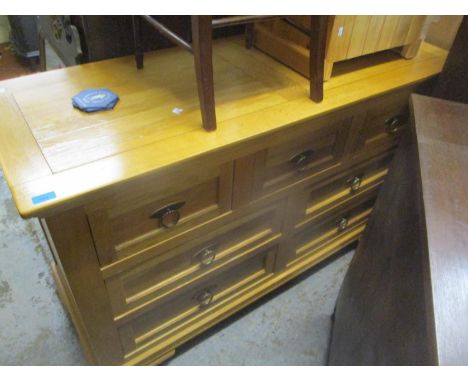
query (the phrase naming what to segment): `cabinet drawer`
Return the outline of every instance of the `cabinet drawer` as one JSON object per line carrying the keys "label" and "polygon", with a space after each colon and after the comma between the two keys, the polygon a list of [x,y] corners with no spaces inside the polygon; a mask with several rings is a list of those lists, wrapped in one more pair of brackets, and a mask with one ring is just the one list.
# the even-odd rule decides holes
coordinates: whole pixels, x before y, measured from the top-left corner
{"label": "cabinet drawer", "polygon": [[325,116],[290,128],[287,134],[283,133],[279,139],[273,138],[271,146],[259,152],[255,156],[253,183],[253,199],[258,198],[282,189],[304,179],[320,175],[339,165],[344,149],[350,126],[352,122],[352,116],[345,117],[338,113],[338,117]]}
{"label": "cabinet drawer", "polygon": [[163,299],[158,306],[121,326],[119,330],[123,348],[127,355],[136,350],[142,350],[147,346],[154,346],[168,337],[183,331],[184,327],[190,325],[193,330],[204,318],[216,316],[216,311],[226,304],[232,302],[235,298],[266,279],[273,274],[273,267],[277,249],[275,245],[252,253],[242,261],[194,284],[185,287],[175,296],[171,294],[170,298]]}
{"label": "cabinet drawer", "polygon": [[408,106],[409,98],[409,92],[406,88],[404,91],[390,94],[369,102],[365,107],[362,126],[357,133],[352,149],[352,154],[354,157],[372,155],[385,151],[397,144],[399,138],[402,132],[407,128],[409,121],[409,110]]}
{"label": "cabinet drawer", "polygon": [[257,248],[279,240],[283,218],[284,202],[280,203],[225,225],[213,232],[206,233],[201,237],[162,253],[158,252],[154,255],[151,248],[142,253],[142,257],[149,259],[133,267],[129,270],[110,277],[106,280],[106,284],[116,319],[126,314],[132,314],[140,308],[144,308],[155,303],[166,295],[177,292],[181,288],[241,259]]}
{"label": "cabinet drawer", "polygon": [[148,247],[173,238],[193,228],[216,218],[230,211],[231,205],[233,167],[231,163],[227,163],[209,168],[187,171],[176,171],[153,179],[149,178],[141,180],[137,185],[130,185],[108,197],[104,200],[98,201],[87,207],[88,218],[93,235],[101,265],[106,265],[129,256]]}
{"label": "cabinet drawer", "polygon": [[341,207],[355,199],[361,198],[366,194],[373,193],[383,182],[388,171],[388,167],[393,156],[393,152],[390,152],[347,170],[334,175],[319,183],[307,186],[294,200],[294,206],[292,209],[296,215],[293,219],[294,228],[299,228],[310,221]]}
{"label": "cabinet drawer", "polygon": [[338,242],[341,236],[345,236],[359,227],[363,227],[369,217],[376,199],[376,194],[363,200],[357,201],[338,211],[333,213],[322,219],[315,220],[298,230],[292,236],[290,240],[290,251],[291,257],[286,266],[292,266],[307,257],[311,256],[322,247],[332,242]]}

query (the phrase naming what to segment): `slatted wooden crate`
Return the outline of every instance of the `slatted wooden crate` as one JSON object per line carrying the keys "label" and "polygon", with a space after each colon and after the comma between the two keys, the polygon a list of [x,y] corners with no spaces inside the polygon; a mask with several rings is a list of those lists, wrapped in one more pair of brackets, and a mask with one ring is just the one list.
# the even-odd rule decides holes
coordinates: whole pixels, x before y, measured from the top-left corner
{"label": "slatted wooden crate", "polygon": [[[406,58],[413,58],[417,53],[426,34],[432,20],[432,16],[332,16],[329,28],[325,61],[324,80],[328,80],[331,76],[333,65],[336,62],[350,59],[384,50],[402,47],[401,55]],[[309,52],[308,48],[309,38],[301,29],[308,29],[310,22],[309,16],[288,16],[289,20],[302,28],[297,28],[284,20],[280,19],[264,23],[256,23],[254,28],[255,38],[255,46],[307,77],[309,76]]]}

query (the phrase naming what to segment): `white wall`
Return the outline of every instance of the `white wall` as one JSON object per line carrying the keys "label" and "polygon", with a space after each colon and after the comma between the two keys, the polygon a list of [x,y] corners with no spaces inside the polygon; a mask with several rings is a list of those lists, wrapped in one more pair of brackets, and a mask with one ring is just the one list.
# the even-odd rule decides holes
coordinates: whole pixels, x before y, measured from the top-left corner
{"label": "white wall", "polygon": [[9,25],[8,21],[7,16],[3,15],[0,15],[0,43],[4,43],[9,41]]}

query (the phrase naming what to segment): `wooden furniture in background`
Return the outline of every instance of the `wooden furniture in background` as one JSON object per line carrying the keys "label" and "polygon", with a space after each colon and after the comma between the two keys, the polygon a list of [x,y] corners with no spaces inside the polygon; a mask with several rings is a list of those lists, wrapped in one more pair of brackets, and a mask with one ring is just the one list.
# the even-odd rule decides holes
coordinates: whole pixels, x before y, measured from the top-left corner
{"label": "wooden furniture in background", "polygon": [[38,70],[36,68],[32,68],[31,65],[27,64],[19,59],[14,53],[12,49],[8,43],[0,43],[0,58],[1,62],[0,71],[0,80],[4,80],[25,75],[28,75]]}
{"label": "wooden furniture in background", "polygon": [[[53,267],[58,289],[77,329],[83,348],[92,364],[156,364],[173,355],[178,346],[357,240],[363,231],[402,131],[406,128],[408,95],[424,86],[441,70],[447,52],[425,43],[415,60],[391,59],[356,70],[325,83],[327,97],[320,103],[309,102],[309,81],[259,51],[246,49],[240,37],[213,41],[213,69],[216,78],[218,130],[208,134],[199,127],[199,112],[192,58],[178,47],[145,54],[145,71],[135,71],[132,56],[81,65],[1,82],[0,105],[0,160],[17,207],[22,217],[39,217],[54,255]],[[69,98],[84,88],[100,87],[104,84],[121,96],[114,110],[89,115],[73,108]],[[174,107],[185,110],[179,114],[171,113]]]}
{"label": "wooden furniture in background", "polygon": [[46,61],[45,42],[53,49],[64,65],[68,66],[131,54],[133,47],[131,36],[131,19],[127,16],[82,16],[76,15],[66,16],[40,15],[38,19],[38,31],[41,69],[45,71],[47,65]]}
{"label": "wooden furniture in background", "polygon": [[[251,35],[252,31],[251,26],[254,22],[263,22],[270,19],[280,18],[280,16],[235,16],[216,18],[209,16],[191,16],[192,44],[182,38],[162,23],[148,15],[133,16],[133,32],[135,40],[135,54],[137,69],[143,69],[144,48],[142,41],[141,21],[143,20],[168,39],[193,54],[197,84],[203,127],[208,131],[216,130],[216,118],[212,60],[212,29],[237,25],[248,24],[246,41],[247,47],[251,47],[252,39]],[[317,47],[313,55],[309,54],[310,83],[310,98],[318,103],[323,100],[323,61],[325,52],[326,32],[328,25],[328,16],[310,16],[308,27],[310,31],[308,38],[311,46]]]}
{"label": "wooden furniture in background", "polygon": [[[43,15],[38,17],[39,21],[39,37],[43,49],[44,49],[44,39],[59,57],[65,66],[69,66],[134,54],[134,46],[132,16],[102,15],[87,15],[53,16]],[[151,16],[166,26],[184,39],[190,39],[190,16],[160,16]],[[152,33],[152,28],[145,23],[141,26],[142,44],[146,50],[157,50],[174,46],[168,39],[157,33]],[[242,26],[234,26],[216,30],[212,33],[215,39],[243,33]],[[46,56],[43,50],[41,57],[43,71],[46,66]],[[77,29],[79,37],[72,32]],[[71,47],[72,43],[76,48]]]}
{"label": "wooden furniture in background", "polygon": [[458,102],[468,103],[468,76],[467,72],[468,52],[468,19],[464,16],[455,38],[442,72],[438,78],[432,94],[435,97],[441,98]]}
{"label": "wooden furniture in background", "polygon": [[466,128],[468,105],[413,94],[412,103],[414,121],[412,130],[398,150],[365,232],[360,242],[341,289],[337,303],[329,359],[330,365],[468,365],[468,322],[466,315],[468,296],[467,272],[468,268],[468,204],[465,196],[468,185],[468,132]]}
{"label": "wooden furniture in background", "polygon": [[[402,47],[401,55],[406,58],[414,58],[418,52],[426,34],[431,22],[431,16],[332,16],[329,24],[324,67],[324,80],[329,80],[332,73],[333,65],[337,62],[393,48]],[[287,16],[296,24],[303,27],[298,28],[280,19],[264,23],[256,23],[254,30],[254,43],[256,47],[282,62],[307,77],[310,75],[308,64],[310,52],[314,53],[321,48],[310,44],[307,34],[310,22],[310,16]]]}
{"label": "wooden furniture in background", "polygon": [[445,15],[435,17],[433,22],[426,36],[425,41],[442,48],[446,50],[450,50],[457,34],[459,28],[464,17],[463,15]]}

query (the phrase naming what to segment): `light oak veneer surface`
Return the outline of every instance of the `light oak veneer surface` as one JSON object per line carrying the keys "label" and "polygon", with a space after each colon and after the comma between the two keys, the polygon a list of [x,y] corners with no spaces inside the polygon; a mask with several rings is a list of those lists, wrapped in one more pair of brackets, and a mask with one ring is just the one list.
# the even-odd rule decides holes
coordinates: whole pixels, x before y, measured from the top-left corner
{"label": "light oak veneer surface", "polygon": [[[213,153],[228,147],[235,151],[238,143],[248,140],[287,126],[352,104],[377,95],[430,78],[441,71],[447,52],[426,42],[417,57],[411,60],[402,59],[397,53],[386,52],[338,64],[334,77],[325,84],[323,103],[314,103],[308,97],[308,80],[257,50],[245,50],[241,38],[230,38],[216,41],[214,45],[214,69],[218,130],[210,133],[204,131],[201,124],[192,57],[177,47],[147,54],[144,70],[137,70],[131,56],[71,67],[0,82],[0,160],[20,214],[24,217],[47,215],[74,205],[105,191],[110,186],[190,160],[202,154]],[[109,87],[121,97],[114,110],[90,114],[82,113],[72,107],[71,97],[83,89]],[[55,192],[55,198],[35,205],[31,198],[50,192]],[[174,108],[182,109],[181,114],[174,113]]]}

